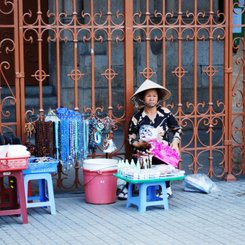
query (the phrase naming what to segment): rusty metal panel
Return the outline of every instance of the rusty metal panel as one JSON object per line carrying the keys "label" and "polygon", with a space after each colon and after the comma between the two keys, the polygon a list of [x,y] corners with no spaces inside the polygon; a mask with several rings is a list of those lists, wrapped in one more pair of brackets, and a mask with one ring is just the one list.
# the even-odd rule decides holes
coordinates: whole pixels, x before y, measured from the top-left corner
{"label": "rusty metal panel", "polygon": [[[201,1],[194,1],[190,4],[182,1],[159,1],[154,4],[150,1],[145,0],[145,9],[134,12],[134,41],[141,44],[141,53],[144,52],[144,56],[142,56],[142,67],[135,63],[135,70],[138,70],[141,75],[134,78],[134,81],[141,81],[146,78],[150,78],[168,87],[173,93],[171,100],[167,102],[166,106],[174,112],[183,128],[184,134],[182,142],[182,158],[181,167],[190,172],[203,172],[211,176],[222,177],[227,173],[226,161],[225,163],[227,146],[225,146],[224,141],[228,136],[225,132],[225,127],[230,127],[224,123],[228,114],[228,101],[225,101],[225,94],[223,88],[227,81],[225,76],[227,63],[224,56],[219,57],[218,54],[225,54],[225,42],[228,42],[228,32],[229,32],[227,15],[223,12],[219,12],[219,5],[218,1],[206,1],[204,6]],[[224,82],[219,83],[219,79]],[[157,58],[158,63],[154,62]]]}
{"label": "rusty metal panel", "polygon": [[0,12],[1,16],[0,21],[0,132],[5,133],[10,132],[20,137],[21,135],[20,124],[20,96],[19,92],[20,90],[20,86],[19,82],[23,75],[19,69],[19,43],[18,28],[16,28],[18,25],[18,19],[17,10],[18,8],[17,1],[1,1],[0,6]]}
{"label": "rusty metal panel", "polygon": [[244,2],[240,1],[234,1],[234,4],[231,4],[230,9],[230,14],[231,18],[233,35],[232,34],[230,45],[231,49],[230,54],[231,54],[230,61],[232,68],[230,72],[232,84],[231,84],[229,96],[232,109],[231,121],[232,137],[230,140],[231,150],[231,159],[228,160],[231,162],[231,174],[237,176],[245,173],[245,157],[244,150],[245,128],[245,107],[244,109],[245,102],[244,91],[245,93],[244,80],[245,69],[244,66],[244,56],[245,58],[244,45],[245,30],[244,13],[245,9],[244,6]]}
{"label": "rusty metal panel", "polygon": [[[36,52],[38,59],[35,70],[31,76],[35,80],[39,87],[39,93],[38,98],[39,103],[38,110],[26,110],[27,118],[31,118],[28,114],[37,114],[41,120],[47,112],[47,106],[45,109],[44,90],[43,84],[48,78],[50,83],[55,88],[56,98],[53,109],[57,107],[66,107],[83,113],[87,116],[97,115],[102,118],[108,116],[115,121],[120,131],[123,130],[122,124],[126,117],[124,100],[129,101],[129,94],[124,90],[125,85],[130,93],[133,89],[129,73],[125,79],[124,71],[132,69],[132,64],[124,65],[124,56],[131,60],[132,50],[125,51],[124,46],[125,36],[124,1],[83,1],[79,0],[53,1],[49,1],[49,10],[45,9],[45,1],[37,0],[34,4],[30,4],[26,9],[24,0],[19,12],[20,20],[20,35],[23,42],[37,45]],[[113,153],[113,156],[124,157],[125,151],[123,150],[124,140],[118,132],[121,140],[118,151]],[[49,51],[49,67],[45,66],[43,57],[45,45],[48,45]],[[74,182],[71,186],[78,186],[80,183],[79,179],[80,167],[76,164]],[[64,186],[63,182],[62,169],[59,170],[58,182],[60,186]],[[102,152],[91,152],[93,157],[100,156]],[[32,128],[31,123],[27,122],[28,129]],[[127,44],[133,41],[127,40]],[[118,56],[119,51],[121,53],[119,58]],[[128,18],[133,18],[131,14]],[[25,47],[22,42],[23,50]],[[25,55],[25,49],[22,54]],[[26,70],[26,66],[22,69]]]}

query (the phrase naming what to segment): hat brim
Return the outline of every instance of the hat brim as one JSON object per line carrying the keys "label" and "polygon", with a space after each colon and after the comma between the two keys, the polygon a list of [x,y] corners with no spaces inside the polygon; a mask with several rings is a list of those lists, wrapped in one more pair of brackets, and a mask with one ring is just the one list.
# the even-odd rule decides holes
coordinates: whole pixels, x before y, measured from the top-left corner
{"label": "hat brim", "polygon": [[158,100],[160,101],[164,101],[168,99],[171,95],[171,93],[169,90],[162,86],[150,80],[145,80],[142,84],[136,91],[134,94],[130,99],[130,100],[134,105],[139,106],[137,105],[142,105],[143,93],[148,90],[155,89],[158,91]]}

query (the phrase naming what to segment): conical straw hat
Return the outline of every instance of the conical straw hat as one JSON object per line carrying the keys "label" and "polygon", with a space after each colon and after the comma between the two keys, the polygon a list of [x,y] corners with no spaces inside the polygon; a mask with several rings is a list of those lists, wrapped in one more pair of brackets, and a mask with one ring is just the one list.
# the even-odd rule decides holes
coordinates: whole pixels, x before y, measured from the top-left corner
{"label": "conical straw hat", "polygon": [[142,102],[140,100],[144,99],[142,97],[142,93],[146,91],[147,90],[152,89],[156,89],[158,92],[158,96],[159,96],[158,100],[160,101],[164,101],[168,99],[171,95],[171,93],[169,90],[162,86],[152,81],[147,79],[148,80],[145,80],[130,99],[130,100],[133,104],[138,105],[142,104]]}

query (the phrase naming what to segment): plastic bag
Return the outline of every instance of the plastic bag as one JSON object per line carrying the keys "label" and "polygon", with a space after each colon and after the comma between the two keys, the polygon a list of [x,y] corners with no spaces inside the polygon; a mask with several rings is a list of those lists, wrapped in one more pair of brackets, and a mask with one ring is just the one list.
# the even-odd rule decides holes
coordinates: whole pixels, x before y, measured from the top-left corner
{"label": "plastic bag", "polygon": [[217,187],[216,185],[207,175],[203,174],[191,174],[193,175],[189,175],[184,179],[183,183],[185,192],[186,191],[195,192],[199,192],[208,194],[215,190]]}
{"label": "plastic bag", "polygon": [[112,139],[109,139],[108,137],[104,140],[103,145],[103,152],[106,153],[110,153],[114,152],[117,148],[115,144]]}
{"label": "plastic bag", "polygon": [[167,164],[174,166],[175,168],[178,166],[179,160],[179,156],[177,152],[169,146],[164,144],[163,143],[156,140],[152,140],[151,142],[150,140],[151,147],[149,150],[150,153],[154,156]]}

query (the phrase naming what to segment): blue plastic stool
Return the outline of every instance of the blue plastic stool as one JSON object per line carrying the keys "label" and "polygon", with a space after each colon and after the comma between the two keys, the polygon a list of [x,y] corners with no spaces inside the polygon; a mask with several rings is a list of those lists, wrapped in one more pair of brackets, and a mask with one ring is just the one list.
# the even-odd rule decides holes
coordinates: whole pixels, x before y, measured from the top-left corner
{"label": "blue plastic stool", "polygon": [[[165,210],[168,210],[169,207],[166,189],[166,185],[165,181],[160,181],[162,182],[156,182],[140,183],[136,184],[139,186],[139,193],[137,196],[133,196],[133,183],[129,183],[128,196],[126,207],[128,208],[129,207],[133,204],[137,206],[139,212],[144,212],[146,211],[146,207],[151,206],[156,206],[163,205]],[[160,185],[162,189],[162,198],[157,196],[157,192],[159,188]]]}
{"label": "blue plastic stool", "polygon": [[[24,174],[24,183],[26,200],[26,204],[27,208],[38,207],[45,207],[49,206],[50,208],[51,214],[56,214],[55,202],[54,198],[53,183],[51,173],[32,173],[28,174]],[[28,182],[32,180],[38,180],[39,188],[39,195],[37,196],[29,196],[28,198]],[[38,200],[38,202],[34,202],[34,201]],[[30,201],[31,201],[33,202],[29,202]]]}

